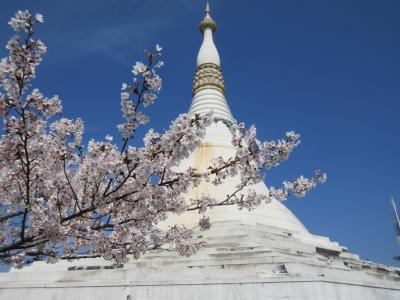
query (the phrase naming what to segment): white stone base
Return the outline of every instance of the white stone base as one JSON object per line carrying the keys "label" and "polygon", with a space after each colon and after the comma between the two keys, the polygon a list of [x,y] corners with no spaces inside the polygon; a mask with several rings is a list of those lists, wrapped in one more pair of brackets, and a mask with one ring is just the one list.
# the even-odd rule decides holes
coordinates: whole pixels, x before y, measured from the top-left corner
{"label": "white stone base", "polygon": [[[207,247],[191,258],[180,257],[173,253],[155,253],[147,255],[138,260],[133,260],[122,266],[111,267],[109,263],[99,259],[89,259],[72,262],[62,262],[54,265],[38,262],[21,270],[16,270],[0,275],[0,299],[33,300],[64,300],[68,299],[91,300],[108,300],[112,299],[131,300],[136,299],[145,300],[185,300],[282,299],[311,300],[315,299],[332,300],[358,299],[363,300],[400,300],[400,269],[359,260],[358,256],[347,252],[345,248],[324,238],[316,236],[302,237],[284,230],[263,225],[251,226],[235,221],[216,223],[210,231],[200,234],[207,242]],[[325,244],[320,244],[321,239]]]}

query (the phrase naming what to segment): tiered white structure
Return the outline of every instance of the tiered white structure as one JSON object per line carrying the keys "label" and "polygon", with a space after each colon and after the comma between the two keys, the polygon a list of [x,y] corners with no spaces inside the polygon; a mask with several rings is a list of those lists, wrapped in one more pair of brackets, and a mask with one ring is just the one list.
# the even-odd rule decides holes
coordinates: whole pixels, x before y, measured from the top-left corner
{"label": "tiered white structure", "polygon": [[[207,242],[207,247],[192,257],[185,258],[173,253],[154,253],[120,266],[113,266],[103,260],[89,259],[73,262],[64,262],[53,265],[38,262],[29,267],[0,275],[0,299],[47,300],[64,300],[69,299],[100,300],[156,300],[201,300],[263,299],[330,300],[379,300],[400,299],[400,269],[361,260],[357,255],[349,253],[346,248],[326,238],[310,234],[300,221],[280,202],[275,201],[250,212],[232,207],[218,207],[211,210],[209,214],[213,223],[212,229],[197,236]],[[206,16],[199,27],[205,37],[198,56],[190,114],[214,111],[215,122],[210,126],[202,143],[180,167],[184,169],[191,165],[199,169],[207,167],[211,159],[216,156],[231,157],[234,153],[227,124],[234,121],[225,97],[225,90],[218,52],[212,40],[217,26],[211,17],[209,6],[207,2]],[[204,193],[222,199],[233,190],[239,178],[233,178],[228,182],[218,186],[205,183],[189,192],[188,199]],[[170,217],[167,224],[182,224],[189,225],[197,223],[199,215],[188,213],[178,217]],[[267,192],[267,187],[262,183],[256,186],[258,192]]]}
{"label": "tiered white structure", "polygon": [[[216,24],[210,14],[210,8],[207,0],[206,15],[200,26],[200,30],[203,34],[203,41],[197,59],[197,66],[193,86],[193,99],[189,110],[189,114],[203,114],[212,112],[215,122],[209,127],[201,144],[180,167],[185,170],[191,166],[204,172],[211,164],[212,159],[221,156],[226,160],[235,156],[235,150],[231,142],[232,136],[228,128],[227,124],[235,122],[227,103],[225,96],[225,89],[219,54],[213,40],[213,34],[216,30]],[[279,201],[275,200],[267,205],[263,205],[254,211],[240,210],[236,207],[221,207],[213,208],[208,214],[213,222],[233,220],[253,225],[260,224],[282,228],[303,234],[305,236],[310,236],[307,230],[295,216]],[[204,194],[210,194],[218,200],[223,201],[227,194],[231,194],[236,190],[235,186],[240,182],[239,175],[218,186],[209,183],[203,183],[197,188],[190,191],[187,196],[188,199],[193,199]],[[198,214],[194,212],[171,219],[168,223],[179,223],[189,226],[198,223]],[[253,188],[259,193],[268,193],[267,187],[263,182]]]}

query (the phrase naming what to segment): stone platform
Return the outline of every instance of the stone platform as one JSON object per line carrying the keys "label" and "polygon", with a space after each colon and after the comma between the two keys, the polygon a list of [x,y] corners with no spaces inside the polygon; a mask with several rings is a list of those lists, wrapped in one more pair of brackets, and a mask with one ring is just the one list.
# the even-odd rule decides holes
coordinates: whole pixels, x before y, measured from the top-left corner
{"label": "stone platform", "polygon": [[400,299],[400,269],[362,260],[356,255],[348,252],[346,248],[323,237],[312,235],[307,235],[258,224],[254,226],[237,221],[216,222],[210,231],[199,233],[199,237],[207,241],[207,246],[191,258],[180,257],[174,252],[151,253],[137,260],[132,260],[123,265],[114,266],[100,259],[88,259],[71,262],[62,262],[54,265],[38,262],[21,270],[13,270],[7,274],[0,274],[0,299],[33,300],[64,300],[68,299],[91,300],[130,300],[137,299],[156,300],[183,299],[187,300],[278,299],[312,300],[316,299],[333,300],[351,299],[370,300]]}

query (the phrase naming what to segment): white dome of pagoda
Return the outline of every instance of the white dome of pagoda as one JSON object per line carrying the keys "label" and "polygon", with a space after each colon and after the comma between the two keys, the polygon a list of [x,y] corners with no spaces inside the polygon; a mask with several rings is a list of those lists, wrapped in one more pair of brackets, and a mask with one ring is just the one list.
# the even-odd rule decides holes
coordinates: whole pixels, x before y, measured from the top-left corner
{"label": "white dome of pagoda", "polygon": [[[266,225],[305,234],[309,234],[307,230],[294,214],[279,201],[273,200],[271,203],[259,205],[255,210],[240,209],[236,206],[227,206],[215,207],[207,211],[207,216],[209,216],[212,222],[235,221],[240,221],[245,224],[254,225],[259,224]],[[226,159],[235,156],[235,149],[231,142],[231,134],[226,124],[222,121],[217,121],[210,125],[207,129],[206,135],[202,141],[200,146],[179,166],[183,170],[192,167],[204,172],[211,164],[212,159],[220,156]],[[196,188],[191,189],[186,195],[188,200],[195,199],[204,195],[209,195],[221,202],[230,194],[234,193],[240,181],[239,175],[226,179],[222,184],[216,185],[207,182],[203,182]],[[169,216],[168,223],[184,225],[192,227],[198,223],[199,217],[198,212],[188,212],[180,216]],[[264,181],[252,187],[256,192],[262,194],[269,193]]]}

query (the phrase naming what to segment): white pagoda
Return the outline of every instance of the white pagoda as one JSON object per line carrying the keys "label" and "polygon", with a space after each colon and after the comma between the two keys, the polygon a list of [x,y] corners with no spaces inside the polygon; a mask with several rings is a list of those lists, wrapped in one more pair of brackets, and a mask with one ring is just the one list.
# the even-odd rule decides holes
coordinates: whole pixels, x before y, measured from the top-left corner
{"label": "white pagoda", "polygon": [[[151,253],[137,260],[132,259],[127,264],[115,266],[101,259],[87,259],[71,262],[62,262],[52,265],[40,261],[22,269],[0,274],[0,300],[65,300],[69,299],[92,300],[201,300],[251,300],[283,299],[310,300],[396,300],[400,300],[400,269],[362,260],[355,254],[348,252],[346,248],[324,237],[311,234],[289,209],[280,202],[275,200],[252,211],[242,210],[231,206],[213,208],[209,213],[213,226],[209,231],[198,233],[197,238],[206,241],[207,246],[189,259],[170,252]],[[209,128],[201,144],[181,166],[182,170],[191,165],[200,170],[206,168],[214,157],[220,156],[228,158],[234,155],[235,151],[231,143],[231,135],[227,125],[234,121],[225,97],[225,90],[219,54],[213,40],[216,27],[207,2],[206,15],[200,26],[204,39],[198,55],[190,114],[212,112],[216,120]],[[232,178],[225,183],[217,186],[205,183],[189,192],[188,199],[204,193],[221,200],[234,191],[239,178]],[[198,222],[198,214],[194,212],[169,218],[165,225],[182,224],[189,226]],[[265,193],[269,191],[263,182],[254,187],[258,193]]]}

